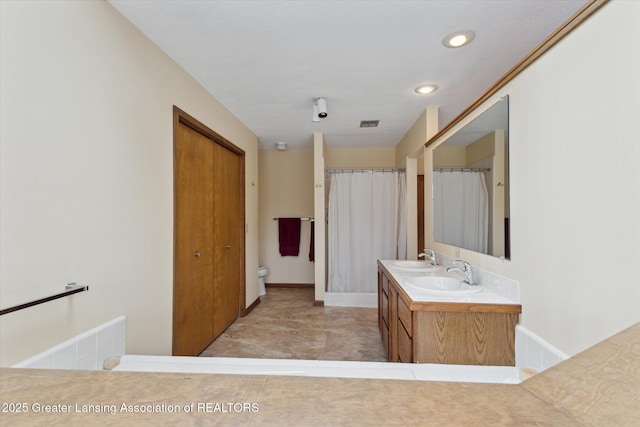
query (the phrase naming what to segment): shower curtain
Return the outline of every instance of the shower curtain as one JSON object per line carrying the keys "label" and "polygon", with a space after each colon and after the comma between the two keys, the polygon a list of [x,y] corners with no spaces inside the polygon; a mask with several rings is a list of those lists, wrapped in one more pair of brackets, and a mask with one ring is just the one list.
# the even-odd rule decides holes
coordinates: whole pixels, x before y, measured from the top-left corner
{"label": "shower curtain", "polygon": [[391,172],[366,171],[349,173],[332,173],[328,206],[328,249],[329,269],[328,292],[373,293],[377,292],[377,259],[406,259],[406,178],[404,172],[395,171]]}
{"label": "shower curtain", "polygon": [[479,172],[443,171],[433,171],[433,208],[434,240],[479,252],[487,253],[488,237],[488,194],[483,173]]}

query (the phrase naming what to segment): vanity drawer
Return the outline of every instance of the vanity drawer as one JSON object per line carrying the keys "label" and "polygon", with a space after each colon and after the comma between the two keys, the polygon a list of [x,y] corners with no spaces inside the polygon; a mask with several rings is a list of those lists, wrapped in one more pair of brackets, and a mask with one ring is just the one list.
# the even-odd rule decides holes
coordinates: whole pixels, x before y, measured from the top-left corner
{"label": "vanity drawer", "polygon": [[403,326],[401,322],[398,322],[397,328],[398,342],[398,350],[399,362],[404,363],[412,363],[412,340]]}
{"label": "vanity drawer", "polygon": [[389,282],[388,278],[384,275],[382,277],[382,289],[384,293],[388,295],[389,293]]}
{"label": "vanity drawer", "polygon": [[412,313],[408,306],[405,302],[404,299],[399,297],[398,300],[398,316],[410,338],[412,331]]}

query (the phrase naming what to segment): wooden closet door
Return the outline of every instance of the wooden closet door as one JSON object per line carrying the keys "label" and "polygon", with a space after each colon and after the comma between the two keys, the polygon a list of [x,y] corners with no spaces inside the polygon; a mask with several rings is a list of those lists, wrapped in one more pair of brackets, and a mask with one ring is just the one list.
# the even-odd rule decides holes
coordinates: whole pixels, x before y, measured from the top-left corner
{"label": "wooden closet door", "polygon": [[206,348],[214,338],[213,325],[213,279],[214,275],[213,254],[213,200],[214,194],[213,181],[214,143],[199,133],[180,123],[176,130],[176,139],[174,148],[175,234],[173,338],[173,355],[197,355]]}
{"label": "wooden closet door", "polygon": [[239,261],[243,254],[242,240],[244,229],[244,219],[240,203],[242,199],[239,195],[243,192],[241,177],[241,161],[240,156],[218,144],[214,144],[214,199],[213,214],[214,244],[213,250],[214,258],[214,278],[213,283],[214,291],[213,316],[214,338],[223,332],[239,315],[239,303],[241,274],[239,266],[243,265]]}

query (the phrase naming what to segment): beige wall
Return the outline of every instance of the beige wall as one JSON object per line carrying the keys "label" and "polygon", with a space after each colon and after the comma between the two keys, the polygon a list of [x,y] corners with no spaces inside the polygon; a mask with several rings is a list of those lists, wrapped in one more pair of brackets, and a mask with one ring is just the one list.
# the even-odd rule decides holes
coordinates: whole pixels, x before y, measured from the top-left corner
{"label": "beige wall", "polygon": [[90,291],[0,317],[0,365],[8,366],[123,314],[127,316],[127,352],[145,354],[170,354],[172,326],[173,199],[172,105],[176,105],[246,151],[246,234],[247,304],[257,299],[258,231],[258,157],[256,136],[105,1],[32,2],[1,2],[0,25],[1,151],[0,294],[3,307],[63,291],[64,285],[73,281],[90,286]]}
{"label": "beige wall", "polygon": [[422,113],[408,130],[399,143],[395,146],[395,161],[396,167],[402,168],[406,166],[406,158],[417,158],[422,156],[425,142],[435,135],[438,129],[438,107],[429,107]]}
{"label": "beige wall", "polygon": [[448,168],[465,167],[467,166],[466,155],[466,147],[460,147],[455,146],[451,147],[440,147],[436,150],[433,151],[433,163],[435,168]]}
{"label": "beige wall", "polygon": [[425,171],[424,164],[424,156],[420,156],[417,160],[417,174],[420,175],[424,175],[424,169]]}
{"label": "beige wall", "polygon": [[310,225],[308,221],[302,221],[300,252],[298,257],[282,257],[279,252],[278,223],[272,218],[281,217],[314,217],[313,173],[314,169],[313,149],[291,149],[286,151],[270,150],[259,150],[259,178],[260,182],[259,211],[260,230],[259,235],[259,263],[268,267],[268,273],[265,279],[265,283],[314,283],[314,264],[309,261]]}
{"label": "beige wall", "polygon": [[356,148],[325,148],[324,152],[326,168],[391,168],[395,167],[395,149],[392,147],[360,147]]}
{"label": "beige wall", "polygon": [[[637,165],[639,159],[640,111],[640,36],[640,2],[613,1],[609,3],[490,99],[473,115],[447,133],[454,132],[504,95],[509,95],[510,120],[509,135],[512,261],[506,261],[456,248],[432,242],[436,249],[519,281],[521,286],[522,325],[571,356],[640,320],[640,269],[636,268],[640,255],[640,178]],[[604,83],[602,90],[592,91],[594,82]]]}

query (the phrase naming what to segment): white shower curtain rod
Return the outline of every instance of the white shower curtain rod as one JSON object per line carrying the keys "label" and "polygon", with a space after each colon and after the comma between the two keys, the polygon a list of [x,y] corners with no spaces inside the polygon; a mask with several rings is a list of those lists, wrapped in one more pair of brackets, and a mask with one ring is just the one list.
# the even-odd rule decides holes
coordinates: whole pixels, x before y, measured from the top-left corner
{"label": "white shower curtain rod", "polygon": [[433,171],[436,172],[490,172],[492,168],[434,168]]}
{"label": "white shower curtain rod", "polygon": [[403,168],[361,168],[357,169],[347,168],[342,169],[325,169],[324,173],[363,173],[386,172],[403,172],[406,170]]}

